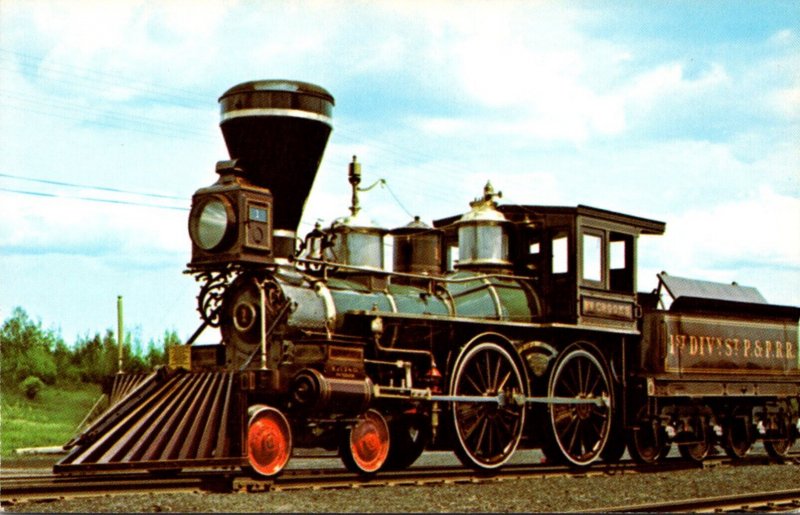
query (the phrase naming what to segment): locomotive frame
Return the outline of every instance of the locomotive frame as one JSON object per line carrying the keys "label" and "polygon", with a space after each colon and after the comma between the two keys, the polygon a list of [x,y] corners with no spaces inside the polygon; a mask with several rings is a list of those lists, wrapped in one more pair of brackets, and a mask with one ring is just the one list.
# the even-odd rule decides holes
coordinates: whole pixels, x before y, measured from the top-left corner
{"label": "locomotive frame", "polygon": [[[352,197],[349,216],[325,229],[318,226],[300,242],[295,231],[331,128],[332,95],[318,86],[295,81],[257,81],[236,85],[220,97],[223,133],[232,159],[217,164],[218,182],[195,193],[188,227],[194,248],[188,270],[201,283],[197,306],[203,322],[185,346],[170,351],[171,366],[138,381],[127,381],[104,416],[65,446],[72,451],[53,468],[59,473],[123,468],[172,469],[185,467],[244,468],[263,478],[281,473],[296,447],[337,448],[346,467],[363,475],[410,466],[426,448],[452,449],[465,465],[488,473],[505,465],[519,447],[540,447],[549,460],[580,467],[621,458],[626,448],[636,460],[658,462],[674,442],[687,460],[702,461],[717,442],[733,457],[742,458],[759,437],[772,457],[784,458],[798,436],[800,387],[798,352],[798,307],[768,305],[754,289],[659,275],[659,289],[652,293],[636,292],[638,236],[664,234],[665,223],[582,205],[571,207],[499,204],[500,195],[488,184],[466,214],[438,220],[430,228],[418,220],[392,231],[371,226],[359,213],[360,165],[354,157],[349,170]],[[223,342],[213,346],[192,345],[206,326],[220,327]],[[394,237],[394,271],[383,270],[383,239]],[[672,306],[658,306],[664,292],[673,296]]]}

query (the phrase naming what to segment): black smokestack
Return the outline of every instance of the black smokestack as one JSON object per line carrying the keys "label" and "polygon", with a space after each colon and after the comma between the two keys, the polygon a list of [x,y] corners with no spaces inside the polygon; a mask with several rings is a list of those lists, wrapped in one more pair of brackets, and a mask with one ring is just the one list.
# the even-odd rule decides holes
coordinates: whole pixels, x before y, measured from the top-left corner
{"label": "black smokestack", "polygon": [[220,97],[221,117],[220,126],[231,158],[238,158],[249,182],[271,190],[274,201],[273,219],[274,229],[295,232],[316,174],[332,128],[331,115],[334,99],[325,89],[309,83],[283,80],[265,80],[242,83],[231,88]]}

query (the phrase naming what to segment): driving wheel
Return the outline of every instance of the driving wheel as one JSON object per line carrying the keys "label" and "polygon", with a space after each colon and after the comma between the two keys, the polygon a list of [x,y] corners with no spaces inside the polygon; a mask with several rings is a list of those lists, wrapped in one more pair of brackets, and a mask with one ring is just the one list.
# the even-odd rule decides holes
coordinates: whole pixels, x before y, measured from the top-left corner
{"label": "driving wheel", "polygon": [[466,348],[457,360],[451,380],[450,391],[452,396],[491,397],[499,400],[486,402],[459,401],[452,404],[452,420],[456,434],[455,452],[464,465],[480,470],[496,470],[510,459],[521,440],[525,418],[525,404],[515,402],[514,395],[525,393],[524,377],[511,354],[503,347],[491,341],[484,341]]}
{"label": "driving wheel", "polygon": [[575,466],[586,466],[598,459],[609,441],[612,423],[613,390],[606,368],[593,353],[580,346],[570,351],[566,351],[559,359],[550,378],[548,396],[595,402],[574,404],[560,403],[551,403],[548,410],[549,420],[549,436],[559,457]]}

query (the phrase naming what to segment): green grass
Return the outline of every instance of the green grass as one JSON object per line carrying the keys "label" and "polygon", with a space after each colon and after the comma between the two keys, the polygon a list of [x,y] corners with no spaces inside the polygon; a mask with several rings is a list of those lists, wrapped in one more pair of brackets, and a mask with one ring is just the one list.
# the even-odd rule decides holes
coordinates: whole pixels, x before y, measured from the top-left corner
{"label": "green grass", "polygon": [[63,386],[46,386],[39,394],[35,400],[29,400],[21,393],[10,388],[4,388],[0,397],[0,457],[12,456],[15,448],[62,446],[74,436],[78,427],[102,393],[98,385],[88,384]]}

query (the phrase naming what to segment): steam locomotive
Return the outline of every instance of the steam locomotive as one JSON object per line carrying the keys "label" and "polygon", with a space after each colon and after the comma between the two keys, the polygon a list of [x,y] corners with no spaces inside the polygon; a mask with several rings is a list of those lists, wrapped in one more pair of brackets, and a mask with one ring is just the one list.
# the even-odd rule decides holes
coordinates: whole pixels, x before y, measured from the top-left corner
{"label": "steam locomotive", "polygon": [[[798,437],[800,386],[797,307],[770,305],[754,288],[674,277],[662,271],[656,291],[637,293],[637,237],[664,234],[662,222],[596,208],[500,204],[501,195],[489,183],[463,214],[425,224],[419,219],[389,231],[369,224],[360,209],[361,165],[354,156],[347,175],[352,189],[350,216],[300,236],[297,228],[332,128],[333,97],[322,87],[298,81],[270,80],[241,83],[221,95],[221,128],[231,158],[216,164],[217,182],[194,193],[188,222],[193,252],[187,271],[199,282],[198,308],[203,322],[187,344],[170,350],[170,366],[143,377],[118,376],[108,411],[65,446],[71,452],[54,467],[56,472],[138,468],[174,470],[185,467],[244,468],[261,477],[274,477],[284,469],[296,448],[337,449],[346,468],[362,474],[409,467],[425,449],[452,449],[464,465],[487,473],[504,466],[519,448],[541,448],[548,460],[583,468],[599,460],[614,462],[627,450],[634,459],[651,464],[663,458],[674,443],[686,459],[701,462],[718,443],[732,458],[742,458],[759,438],[771,457],[784,458]],[[217,345],[195,345],[196,338],[207,326],[218,327],[223,340]],[[385,269],[384,241],[391,238],[393,270]]]}

